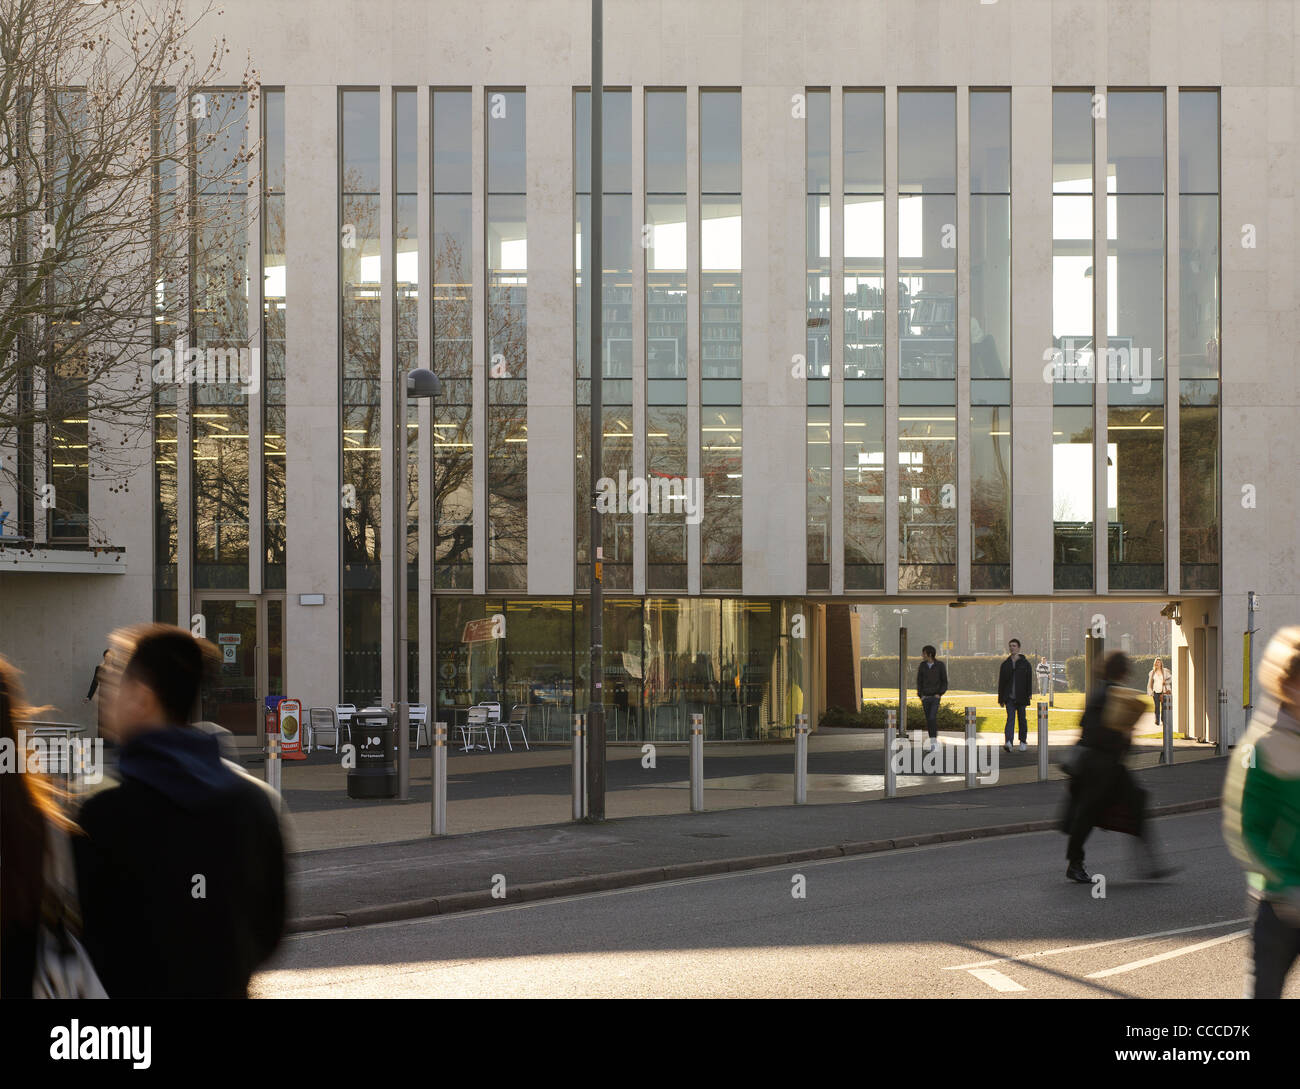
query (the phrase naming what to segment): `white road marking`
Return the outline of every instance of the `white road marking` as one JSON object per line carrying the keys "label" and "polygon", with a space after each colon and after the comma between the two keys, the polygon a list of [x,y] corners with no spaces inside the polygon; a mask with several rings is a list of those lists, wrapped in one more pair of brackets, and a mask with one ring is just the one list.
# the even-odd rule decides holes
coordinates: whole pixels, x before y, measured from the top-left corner
{"label": "white road marking", "polygon": [[1091,973],[1085,978],[1092,979],[1099,979],[1136,970],[1157,963],[1212,947],[1244,936],[1250,933],[1249,929],[1238,931],[1209,940],[1104,970]]}
{"label": "white road marking", "polygon": [[943,970],[968,970],[1000,964],[1023,961],[1035,958],[1074,952],[1116,944],[1169,936],[1242,923],[1250,921],[1248,917],[1243,917],[1162,931],[1040,951],[947,967]]}
{"label": "white road marking", "polygon": [[970,970],[970,974],[988,985],[997,991],[1002,992],[1024,991],[1026,988],[1001,972],[990,968],[979,968]]}

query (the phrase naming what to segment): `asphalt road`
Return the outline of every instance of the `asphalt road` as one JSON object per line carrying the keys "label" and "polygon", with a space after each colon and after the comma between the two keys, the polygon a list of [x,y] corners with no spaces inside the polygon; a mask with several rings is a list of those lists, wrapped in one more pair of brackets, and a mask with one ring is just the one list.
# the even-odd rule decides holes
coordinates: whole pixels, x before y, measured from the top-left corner
{"label": "asphalt road", "polygon": [[[1241,997],[1243,987],[1247,908],[1241,872],[1222,845],[1218,811],[1161,819],[1152,824],[1169,857],[1185,869],[1163,884],[1136,880],[1131,840],[1100,831],[1089,841],[1089,870],[1106,878],[1104,891],[1064,881],[1063,838],[1057,833],[1027,834],[710,877],[412,921],[291,936],[251,989],[259,997],[636,997],[669,996],[755,997]],[[1300,969],[1289,982],[1288,997],[1300,997]],[[796,875],[802,875],[804,897],[796,897]]]}

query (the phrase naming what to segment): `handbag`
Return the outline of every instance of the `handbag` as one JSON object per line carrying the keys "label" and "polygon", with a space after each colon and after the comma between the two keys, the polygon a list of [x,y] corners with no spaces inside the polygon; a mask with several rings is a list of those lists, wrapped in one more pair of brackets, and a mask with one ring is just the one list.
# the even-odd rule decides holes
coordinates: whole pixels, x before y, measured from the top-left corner
{"label": "handbag", "polygon": [[88,954],[80,941],[81,923],[70,849],[66,834],[61,828],[49,823],[45,872],[45,898],[37,937],[36,962],[32,991],[33,998],[76,998],[91,999],[108,997]]}

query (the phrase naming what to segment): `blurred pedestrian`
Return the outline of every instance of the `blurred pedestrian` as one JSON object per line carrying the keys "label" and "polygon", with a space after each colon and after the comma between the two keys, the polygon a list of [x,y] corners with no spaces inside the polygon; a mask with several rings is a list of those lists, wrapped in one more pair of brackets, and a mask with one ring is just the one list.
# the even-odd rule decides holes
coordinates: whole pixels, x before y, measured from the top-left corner
{"label": "blurred pedestrian", "polygon": [[67,836],[77,830],[61,811],[59,792],[46,777],[31,768],[26,745],[19,746],[18,730],[31,721],[34,710],[25,703],[16,668],[0,656],[0,742],[7,751],[0,769],[0,956],[0,998],[65,997],[103,997],[102,989],[77,938],[80,929]]}
{"label": "blurred pedestrian", "polygon": [[1032,675],[1028,660],[1020,653],[1021,645],[1020,640],[1012,638],[1008,644],[1009,655],[1000,665],[998,684],[998,703],[1006,708],[1006,718],[1004,751],[1011,752],[1015,732],[1015,721],[1017,714],[1019,721],[1019,751],[1025,751],[1027,747],[1027,726],[1026,709],[1032,695]]}
{"label": "blurred pedestrian", "polygon": [[925,714],[929,739],[927,745],[927,752],[937,748],[937,721],[941,698],[948,689],[948,680],[946,666],[937,660],[937,649],[932,645],[927,645],[922,648],[923,659],[918,668],[916,683],[916,690]]}
{"label": "blurred pedestrian", "polygon": [[1256,713],[1247,732],[1229,762],[1223,798],[1224,832],[1229,849],[1246,869],[1249,894],[1255,902],[1251,957],[1248,967],[1247,997],[1280,999],[1287,974],[1300,955],[1300,627],[1288,627],[1277,632],[1265,650],[1259,671],[1260,686],[1269,698]]}
{"label": "blurred pedestrian", "polygon": [[1147,694],[1153,699],[1155,724],[1158,728],[1162,723],[1162,712],[1165,708],[1165,700],[1169,687],[1169,677],[1163,667],[1161,658],[1156,657],[1147,679]]}
{"label": "blurred pedestrian", "polygon": [[75,844],[87,948],[108,992],[115,997],[245,997],[251,975],[278,945],[286,920],[285,849],[276,808],[258,785],[223,762],[218,737],[189,725],[202,681],[216,659],[215,647],[177,627],[151,623],[112,634],[113,665],[106,680],[105,728],[121,744],[120,785],[90,797],[79,818],[86,835]]}
{"label": "blurred pedestrian", "polygon": [[1123,759],[1131,747],[1133,730],[1144,710],[1141,693],[1121,686],[1131,670],[1130,659],[1120,650],[1106,654],[1098,679],[1087,698],[1081,722],[1081,736],[1066,765],[1070,776],[1066,809],[1061,828],[1068,836],[1066,878],[1081,883],[1092,883],[1084,865],[1084,843],[1095,826],[1136,836],[1148,879],[1170,876],[1176,870],[1160,861],[1146,823],[1146,794],[1126,767]]}

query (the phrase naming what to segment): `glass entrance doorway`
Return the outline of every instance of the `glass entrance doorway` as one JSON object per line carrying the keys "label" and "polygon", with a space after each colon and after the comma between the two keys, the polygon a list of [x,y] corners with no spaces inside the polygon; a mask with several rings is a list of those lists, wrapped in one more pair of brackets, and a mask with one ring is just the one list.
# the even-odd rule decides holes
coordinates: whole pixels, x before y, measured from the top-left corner
{"label": "glass entrance doorway", "polygon": [[220,597],[209,596],[198,599],[197,610],[204,617],[206,638],[217,647],[219,659],[214,676],[204,685],[201,695],[201,718],[230,729],[241,749],[260,749],[264,743],[266,697],[284,695],[284,674],[283,633],[284,601],[278,598]]}

